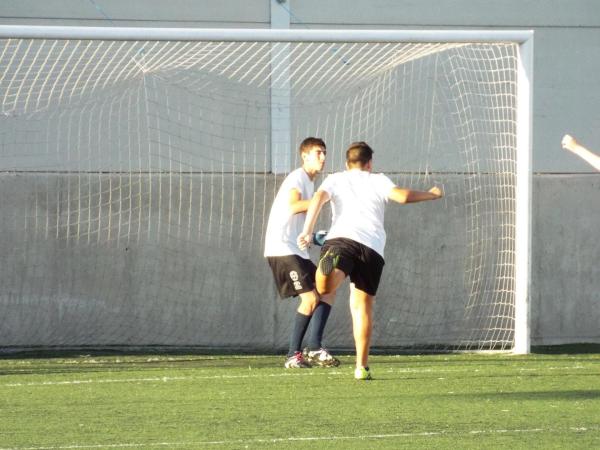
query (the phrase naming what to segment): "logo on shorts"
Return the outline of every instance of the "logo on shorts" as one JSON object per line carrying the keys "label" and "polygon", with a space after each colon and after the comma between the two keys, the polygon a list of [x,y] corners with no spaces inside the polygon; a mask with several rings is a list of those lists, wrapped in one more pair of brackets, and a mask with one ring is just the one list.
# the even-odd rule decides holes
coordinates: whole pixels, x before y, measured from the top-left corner
{"label": "logo on shorts", "polygon": [[302,289],[302,285],[300,281],[298,281],[299,279],[298,273],[295,271],[290,271],[289,274],[290,277],[293,282],[294,287],[296,290],[300,290]]}

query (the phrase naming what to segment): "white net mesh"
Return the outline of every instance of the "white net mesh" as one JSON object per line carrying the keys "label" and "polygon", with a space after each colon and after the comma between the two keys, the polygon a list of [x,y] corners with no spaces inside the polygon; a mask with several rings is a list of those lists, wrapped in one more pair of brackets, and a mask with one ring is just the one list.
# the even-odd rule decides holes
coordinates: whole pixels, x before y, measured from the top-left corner
{"label": "white net mesh", "polygon": [[[285,347],[294,305],[279,302],[262,252],[266,219],[272,199],[285,174],[274,174],[272,168],[294,169],[300,162],[295,148],[306,136],[321,136],[328,145],[327,171],[343,170],[345,148],[351,141],[366,140],[375,150],[375,170],[385,172],[400,186],[419,189],[441,184],[447,194],[440,203],[387,207],[386,265],[377,299],[374,341],[375,347],[505,349],[514,345],[514,259],[517,44],[505,43],[352,43],[158,42],[7,39],[0,41],[0,95],[3,118],[0,127],[1,204],[3,240],[0,306],[0,346],[123,346],[170,345],[267,349]],[[353,347],[343,289],[325,333],[330,347]]]}

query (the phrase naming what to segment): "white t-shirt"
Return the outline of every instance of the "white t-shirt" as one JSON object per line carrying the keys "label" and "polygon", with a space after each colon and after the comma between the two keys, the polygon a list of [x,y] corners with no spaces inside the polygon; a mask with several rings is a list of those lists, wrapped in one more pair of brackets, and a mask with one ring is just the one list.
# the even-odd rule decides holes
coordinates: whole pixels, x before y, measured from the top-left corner
{"label": "white t-shirt", "polygon": [[302,250],[298,247],[297,242],[298,235],[302,232],[305,220],[306,213],[292,214],[289,202],[290,190],[295,189],[300,192],[302,200],[310,200],[314,193],[314,183],[309,177],[302,167],[290,173],[283,182],[276,196],[271,209],[268,222],[265,239],[265,247],[264,256],[283,256],[295,254],[309,260],[309,255],[307,250]]}
{"label": "white t-shirt", "polygon": [[327,240],[335,238],[348,238],[358,242],[374,250],[383,257],[386,238],[384,227],[384,212],[388,197],[395,185],[385,174],[375,174],[358,169],[352,169],[329,175],[318,189],[330,194],[332,211],[332,224],[327,236]]}

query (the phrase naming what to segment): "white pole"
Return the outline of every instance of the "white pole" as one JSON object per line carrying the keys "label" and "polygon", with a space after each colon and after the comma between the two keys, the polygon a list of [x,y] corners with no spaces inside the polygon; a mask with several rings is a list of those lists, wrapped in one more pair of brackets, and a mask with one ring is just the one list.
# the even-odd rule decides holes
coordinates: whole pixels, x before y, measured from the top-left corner
{"label": "white pole", "polygon": [[[271,127],[271,171],[275,174],[288,173],[291,169],[291,100],[291,93],[289,77],[290,56],[289,43],[273,42],[271,46],[271,79],[270,83]],[[287,5],[286,0],[271,0],[271,26],[274,32],[289,29],[290,23],[290,15],[286,9]]]}
{"label": "white pole", "polygon": [[80,39],[111,40],[147,40],[242,41],[269,42],[273,41],[286,42],[499,42],[499,41],[524,43],[532,36],[532,32],[527,30],[328,30],[268,29],[203,29],[181,28],[142,28],[120,27],[80,27],[0,25],[0,38]]}
{"label": "white pole", "polygon": [[529,39],[519,45],[519,51],[517,95],[517,146],[515,244],[515,328],[513,354],[528,354],[530,350],[530,307],[531,239],[531,199],[532,177],[531,167],[532,159],[532,108],[533,86],[533,34]]}

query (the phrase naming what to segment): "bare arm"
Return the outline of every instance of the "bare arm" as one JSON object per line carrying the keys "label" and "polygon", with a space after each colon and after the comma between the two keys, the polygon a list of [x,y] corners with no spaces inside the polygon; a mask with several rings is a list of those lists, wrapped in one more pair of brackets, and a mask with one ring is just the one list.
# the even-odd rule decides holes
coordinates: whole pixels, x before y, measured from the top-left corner
{"label": "bare arm", "polygon": [[324,204],[331,199],[328,193],[324,191],[317,191],[311,200],[308,208],[303,231],[298,237],[297,244],[302,249],[307,248],[312,240],[312,233],[319,214]]}
{"label": "bare arm", "polygon": [[290,190],[288,201],[291,213],[294,214],[303,213],[307,210],[311,199],[302,199],[301,193],[295,188]]}
{"label": "bare arm", "polygon": [[388,197],[391,200],[401,204],[412,203],[431,200],[435,200],[441,198],[443,195],[442,191],[437,187],[433,187],[428,191],[420,191],[394,187],[390,193]]}
{"label": "bare arm", "polygon": [[561,143],[563,148],[570,151],[580,157],[596,169],[600,171],[600,157],[589,150],[577,142],[577,140],[571,136],[567,134],[563,138]]}

